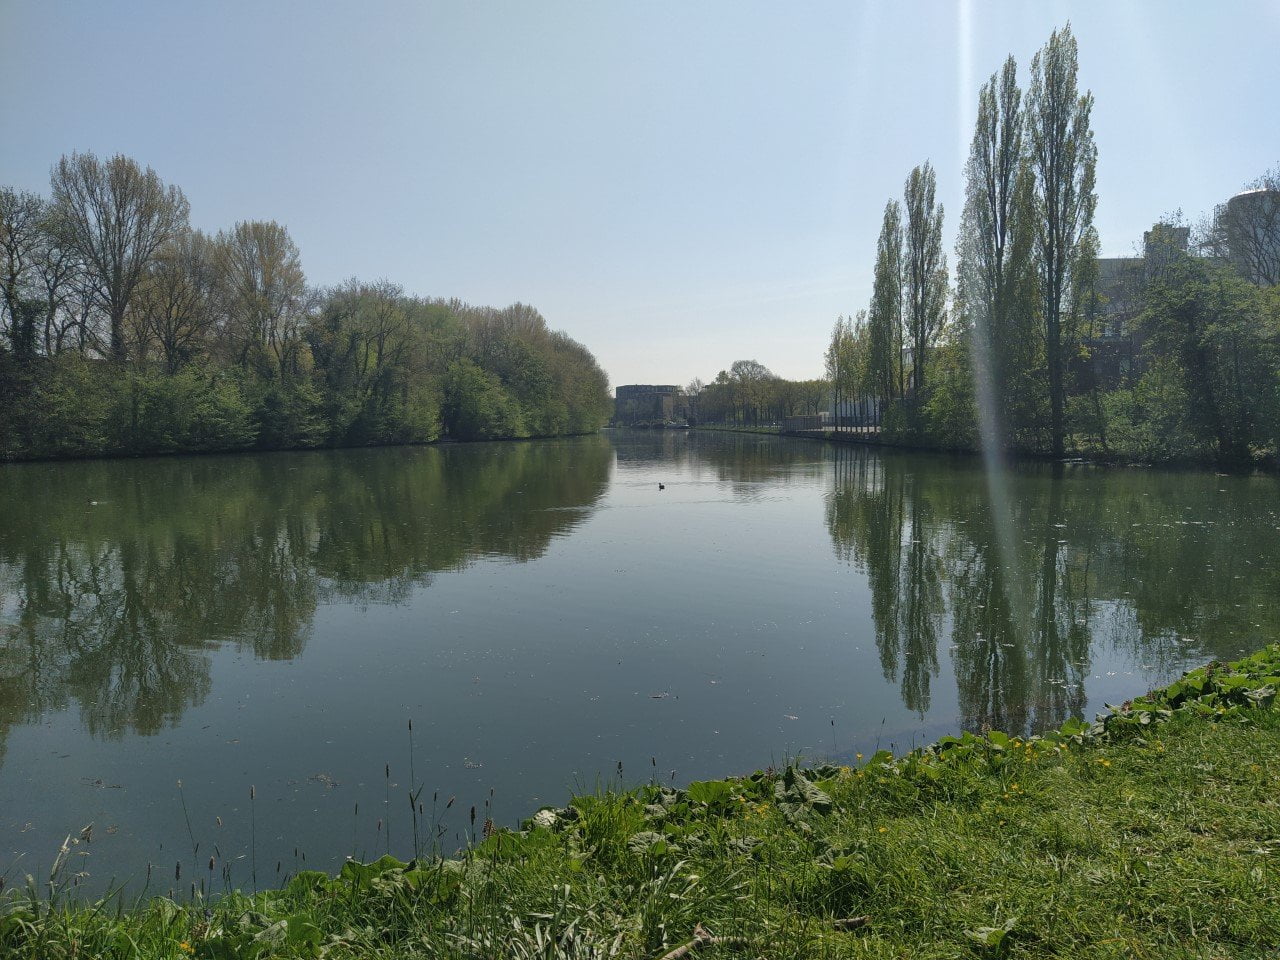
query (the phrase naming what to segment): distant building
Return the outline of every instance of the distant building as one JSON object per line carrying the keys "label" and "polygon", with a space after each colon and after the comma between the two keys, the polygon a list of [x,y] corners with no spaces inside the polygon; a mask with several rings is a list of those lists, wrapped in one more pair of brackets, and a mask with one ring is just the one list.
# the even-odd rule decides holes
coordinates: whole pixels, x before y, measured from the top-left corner
{"label": "distant building", "polygon": [[869,395],[865,395],[855,399],[842,399],[838,401],[832,395],[829,405],[829,411],[824,411],[819,414],[823,427],[829,426],[838,429],[879,426],[883,411],[879,400]]}
{"label": "distant building", "polygon": [[615,422],[622,425],[632,425],[640,423],[659,423],[681,421],[688,417],[686,397],[682,389],[674,385],[637,385],[617,386],[615,393]]}
{"label": "distant building", "polygon": [[1222,207],[1218,208],[1217,215],[1224,228],[1229,260],[1246,279],[1260,286],[1272,286],[1280,284],[1280,190],[1269,188],[1258,188],[1244,191],[1235,195]]}
{"label": "distant building", "polygon": [[1143,235],[1143,252],[1141,256],[1103,258],[1097,260],[1097,299],[1091,337],[1086,338],[1093,374],[1105,388],[1114,388],[1136,371],[1142,344],[1136,322],[1145,305],[1146,290],[1149,284],[1160,276],[1177,256],[1187,254],[1190,235],[1189,227],[1157,223]]}

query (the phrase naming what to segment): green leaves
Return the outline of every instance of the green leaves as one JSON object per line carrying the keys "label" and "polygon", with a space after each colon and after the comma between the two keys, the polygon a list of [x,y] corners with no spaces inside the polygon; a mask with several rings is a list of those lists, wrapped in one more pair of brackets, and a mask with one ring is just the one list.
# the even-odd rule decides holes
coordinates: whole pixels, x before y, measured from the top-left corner
{"label": "green leaves", "polygon": [[727,781],[696,781],[689,784],[686,792],[691,802],[714,807],[724,807],[734,798],[734,791],[732,785]]}
{"label": "green leaves", "polygon": [[806,832],[812,830],[807,822],[813,814],[829,814],[832,809],[832,802],[830,797],[805,776],[804,772],[793,766],[789,766],[774,786],[774,794],[776,805],[791,824]]}
{"label": "green leaves", "polygon": [[965,931],[966,938],[979,945],[985,947],[998,949],[1015,927],[1019,919],[1018,917],[1011,917],[998,926],[984,926]]}

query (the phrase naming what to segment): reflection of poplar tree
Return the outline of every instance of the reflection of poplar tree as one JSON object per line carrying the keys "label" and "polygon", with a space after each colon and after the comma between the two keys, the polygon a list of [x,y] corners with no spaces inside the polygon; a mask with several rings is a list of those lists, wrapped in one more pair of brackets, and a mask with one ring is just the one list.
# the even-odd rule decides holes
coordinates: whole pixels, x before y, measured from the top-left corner
{"label": "reflection of poplar tree", "polygon": [[1060,539],[1066,515],[1063,500],[1066,482],[1059,472],[1051,481],[1037,589],[1034,641],[1031,651],[1034,669],[1035,685],[1033,729],[1044,730],[1059,725],[1069,717],[1082,718],[1084,699],[1080,664],[1088,664],[1090,639],[1087,626],[1087,618],[1079,615],[1082,602],[1075,594],[1073,579],[1065,568],[1067,561]]}
{"label": "reflection of poplar tree", "polygon": [[902,685],[903,702],[908,708],[923,714],[930,705],[930,677],[937,673],[937,632],[943,606],[937,542],[933,540],[927,522],[928,504],[913,488],[911,503],[910,542],[907,552],[907,569],[903,579],[906,589],[904,609],[905,621],[900,636],[904,651]]}
{"label": "reflection of poplar tree", "polygon": [[1026,727],[1027,713],[1026,691],[1028,669],[1024,637],[1020,637],[1010,590],[996,545],[995,530],[985,509],[980,518],[972,517],[966,528],[969,538],[955,552],[957,557],[950,570],[952,597],[953,655],[963,727],[975,730],[1021,731]]}
{"label": "reflection of poplar tree", "polygon": [[923,713],[929,707],[931,678],[937,671],[937,629],[943,607],[939,558],[926,521],[930,511],[915,486],[908,492],[903,472],[886,470],[883,460],[863,453],[841,477],[827,504],[828,524],[838,556],[853,559],[865,574],[871,591],[873,624],[879,657],[886,681],[897,681],[901,673],[902,697],[907,708]]}

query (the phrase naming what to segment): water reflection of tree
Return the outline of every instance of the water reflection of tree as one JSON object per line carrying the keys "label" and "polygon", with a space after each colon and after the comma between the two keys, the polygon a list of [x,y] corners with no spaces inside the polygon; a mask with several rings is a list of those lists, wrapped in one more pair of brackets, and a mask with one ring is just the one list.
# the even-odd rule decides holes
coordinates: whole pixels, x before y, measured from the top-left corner
{"label": "water reflection of tree", "polygon": [[[1090,658],[1089,609],[1091,538],[1077,533],[1072,553],[1065,550],[1065,481],[1059,476],[1028,487],[1019,487],[1019,502],[995,506],[989,498],[975,497],[951,533],[953,563],[949,564],[955,669],[963,724],[972,729],[1043,730],[1083,713],[1083,682]],[[1002,539],[996,509],[1005,509],[1011,535]]]}
{"label": "water reflection of tree", "polygon": [[[867,575],[878,647],[886,678],[902,680],[903,702],[916,711],[927,707],[927,678],[935,669],[940,606],[951,622],[951,658],[957,679],[961,722],[968,729],[1041,730],[1083,714],[1093,643],[1106,641],[1135,660],[1167,672],[1189,655],[1218,658],[1269,641],[1277,627],[1276,605],[1260,600],[1280,592],[1275,481],[1271,478],[1225,479],[1202,473],[1161,473],[1022,465],[1009,470],[1009,500],[995,508],[979,462],[908,456],[859,448],[836,448],[834,485],[827,502],[827,519],[837,557],[856,564]],[[995,509],[1007,511],[1004,537]]]}
{"label": "water reflection of tree", "polygon": [[805,466],[811,466],[810,476],[819,476],[825,462],[822,448],[811,441],[758,434],[703,430],[687,431],[621,429],[613,431],[612,439],[619,465],[661,463],[694,480],[711,479],[728,485],[736,497],[748,499],[759,494],[763,484],[785,484],[806,475]]}
{"label": "water reflection of tree", "polygon": [[938,542],[931,529],[932,504],[917,488],[917,477],[906,471],[885,470],[885,462],[859,449],[838,449],[836,491],[828,498],[827,515],[838,557],[855,562],[867,577],[872,596],[872,614],[878,652],[886,681],[901,681],[902,697],[908,708],[923,713],[929,708],[931,678],[938,673],[937,645],[943,607],[941,559],[937,551]]}
{"label": "water reflection of tree", "polygon": [[428,448],[8,467],[0,470],[0,502],[24,505],[0,517],[0,730],[76,703],[87,728],[97,737],[158,732],[208,695],[211,651],[224,642],[242,645],[262,659],[284,660],[301,654],[318,604],[333,596],[364,603],[396,602],[440,571],[460,567],[485,554],[525,561],[541,556],[552,539],[576,527],[604,491],[612,454],[606,440],[582,440]]}

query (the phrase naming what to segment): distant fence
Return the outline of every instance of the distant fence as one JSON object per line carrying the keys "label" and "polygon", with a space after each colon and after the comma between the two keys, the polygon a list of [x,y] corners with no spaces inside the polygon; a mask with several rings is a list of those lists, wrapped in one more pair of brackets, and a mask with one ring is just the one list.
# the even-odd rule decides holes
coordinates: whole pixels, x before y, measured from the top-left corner
{"label": "distant fence", "polygon": [[823,428],[822,417],[816,415],[805,415],[784,417],[781,422],[782,430],[790,432],[811,431],[817,431]]}

